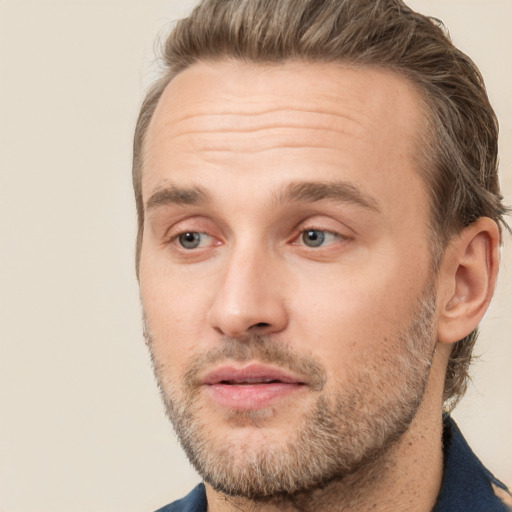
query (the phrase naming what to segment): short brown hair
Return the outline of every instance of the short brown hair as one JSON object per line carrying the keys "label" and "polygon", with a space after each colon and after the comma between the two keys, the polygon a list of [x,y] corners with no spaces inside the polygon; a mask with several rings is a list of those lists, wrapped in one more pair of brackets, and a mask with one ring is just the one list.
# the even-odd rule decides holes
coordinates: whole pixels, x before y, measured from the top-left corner
{"label": "short brown hair", "polygon": [[[133,179],[138,215],[137,264],[138,269],[143,231],[144,213],[141,186],[145,135],[159,99],[167,85],[178,73],[199,61],[228,58],[254,62],[275,63],[292,60],[348,63],[357,66],[373,66],[391,70],[410,80],[418,89],[426,106],[426,121],[429,136],[423,142],[421,171],[430,190],[433,260],[436,267],[449,238],[480,217],[489,217],[505,227],[504,217],[507,211],[503,204],[498,182],[498,122],[488,99],[481,74],[471,59],[455,47],[439,21],[414,12],[400,0],[203,0],[187,18],[178,21],[165,43],[162,58],[166,71],[149,91],[142,105],[135,132],[133,164]],[[444,392],[445,404],[453,407],[465,392],[472,350],[478,334],[476,330],[455,344],[448,366]]]}

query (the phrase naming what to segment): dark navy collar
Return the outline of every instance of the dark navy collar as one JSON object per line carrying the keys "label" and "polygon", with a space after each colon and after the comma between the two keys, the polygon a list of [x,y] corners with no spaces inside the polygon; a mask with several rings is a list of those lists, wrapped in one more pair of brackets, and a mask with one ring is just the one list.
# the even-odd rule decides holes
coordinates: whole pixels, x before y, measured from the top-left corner
{"label": "dark navy collar", "polygon": [[207,504],[205,488],[203,484],[201,483],[194,488],[187,496],[164,507],[155,512],[207,512]]}
{"label": "dark navy collar", "polygon": [[447,415],[444,419],[443,444],[444,460],[444,468],[441,489],[435,506],[432,512],[505,512],[510,509],[495,495],[493,486],[509,493],[505,485],[495,478],[490,471],[486,469],[470,448],[453,419]]}
{"label": "dark navy collar", "polygon": [[[487,470],[471,450],[451,416],[447,415],[444,418],[443,440],[444,466],[441,489],[435,506],[432,512],[511,512],[512,508],[506,506],[494,493],[493,486],[509,494],[508,489]],[[157,512],[206,512],[207,506],[205,489],[203,484],[199,484],[184,498],[158,510]]]}

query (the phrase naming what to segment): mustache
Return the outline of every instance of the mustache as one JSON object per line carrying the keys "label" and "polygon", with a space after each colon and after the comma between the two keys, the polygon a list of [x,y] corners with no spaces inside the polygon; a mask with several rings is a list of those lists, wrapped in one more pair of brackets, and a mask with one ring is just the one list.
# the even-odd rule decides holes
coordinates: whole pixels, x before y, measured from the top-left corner
{"label": "mustache", "polygon": [[269,336],[258,335],[248,337],[242,340],[225,337],[220,340],[217,346],[204,353],[194,357],[190,362],[189,366],[184,376],[184,383],[187,388],[192,389],[199,385],[199,373],[206,368],[230,361],[243,363],[255,360],[276,366],[283,370],[292,372],[301,376],[313,390],[320,391],[324,387],[326,380],[326,370],[310,356],[301,355],[292,350],[281,341]]}

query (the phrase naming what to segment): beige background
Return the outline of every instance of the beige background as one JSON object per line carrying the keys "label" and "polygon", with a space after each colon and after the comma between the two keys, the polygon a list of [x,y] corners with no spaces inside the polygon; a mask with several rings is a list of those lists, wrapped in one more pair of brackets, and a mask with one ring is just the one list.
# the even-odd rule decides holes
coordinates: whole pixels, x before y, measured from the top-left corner
{"label": "beige background", "polygon": [[[137,286],[133,270],[133,246],[135,218],[130,179],[131,138],[137,110],[144,91],[157,69],[153,55],[153,38],[174,19],[186,13],[192,2],[144,0],[0,0],[1,319],[0,372],[0,512],[35,512],[150,511],[184,494],[198,479],[179,450],[162,411],[141,334]],[[512,342],[512,254],[510,239],[504,252],[500,286],[493,306],[487,315],[478,351],[483,355],[474,370],[475,383],[455,415],[478,454],[498,476],[512,483]],[[502,126],[502,184],[510,204],[512,200],[512,8],[511,0],[414,0],[412,6],[445,20],[456,43],[471,55],[483,71]]]}

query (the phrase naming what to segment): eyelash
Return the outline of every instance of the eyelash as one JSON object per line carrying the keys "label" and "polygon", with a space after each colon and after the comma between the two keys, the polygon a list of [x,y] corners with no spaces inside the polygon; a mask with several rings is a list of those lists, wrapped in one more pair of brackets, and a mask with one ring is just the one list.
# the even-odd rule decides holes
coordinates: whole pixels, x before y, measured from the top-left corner
{"label": "eyelash", "polygon": [[[188,230],[179,233],[169,239],[169,243],[174,244],[179,244],[180,248],[186,251],[191,251],[195,249],[199,249],[202,247],[186,247],[181,243],[183,238],[189,235],[194,235],[194,241],[199,239],[200,236],[207,237],[214,239],[214,237],[205,232],[199,231]],[[213,245],[220,245],[220,242],[212,244]]]}
{"label": "eyelash", "polygon": [[[297,235],[292,240],[292,245],[305,247],[313,250],[319,248],[331,245],[337,241],[341,241],[348,240],[349,238],[338,233],[324,229],[310,227],[301,229]],[[188,230],[177,234],[170,239],[169,243],[174,244],[178,244],[180,250],[189,251],[204,248],[199,246],[193,247],[187,247],[183,244],[185,236],[192,235],[192,240],[189,240],[192,244],[197,241],[199,245],[201,241],[200,237],[208,237],[212,239],[216,238],[205,232]],[[309,234],[311,237],[311,245],[308,244],[305,237]],[[221,245],[221,242],[211,244],[212,246]],[[329,238],[335,238],[329,243]],[[319,241],[318,245],[314,244]]]}
{"label": "eyelash", "polygon": [[[339,233],[323,229],[315,228],[307,228],[305,229],[301,229],[298,236],[294,238],[294,245],[299,245],[307,247],[313,249],[324,247],[336,242],[337,241],[341,241],[349,239]],[[319,244],[315,246],[316,239],[312,239],[313,244],[309,246],[306,242],[305,237],[306,235],[317,236],[313,234],[321,234]],[[336,239],[330,243],[324,244],[324,242],[330,237]],[[296,243],[300,241],[303,243]]]}

